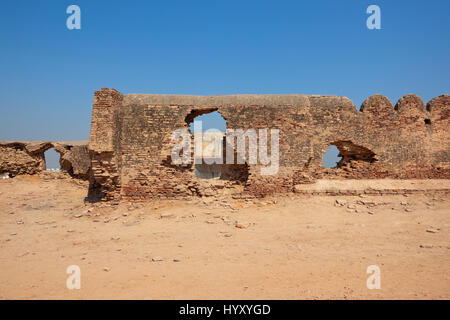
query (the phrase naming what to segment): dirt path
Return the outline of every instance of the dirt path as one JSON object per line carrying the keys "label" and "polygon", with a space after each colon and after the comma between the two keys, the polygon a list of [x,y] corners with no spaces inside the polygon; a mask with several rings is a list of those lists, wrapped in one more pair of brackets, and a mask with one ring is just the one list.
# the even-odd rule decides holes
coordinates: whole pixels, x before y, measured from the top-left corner
{"label": "dirt path", "polygon": [[[166,201],[149,203],[139,208],[132,208],[124,204],[115,208],[97,208],[89,212],[83,202],[87,186],[73,184],[70,180],[43,180],[38,177],[19,177],[0,181],[0,299],[104,299],[108,298],[129,299],[343,299],[450,299],[450,199],[445,195],[342,197],[311,196],[285,197],[252,202]],[[81,290],[69,290],[66,286],[66,267],[77,264],[81,270]],[[366,268],[375,264],[381,269],[381,290],[368,290]],[[348,201],[344,206],[335,206],[335,199]]]}

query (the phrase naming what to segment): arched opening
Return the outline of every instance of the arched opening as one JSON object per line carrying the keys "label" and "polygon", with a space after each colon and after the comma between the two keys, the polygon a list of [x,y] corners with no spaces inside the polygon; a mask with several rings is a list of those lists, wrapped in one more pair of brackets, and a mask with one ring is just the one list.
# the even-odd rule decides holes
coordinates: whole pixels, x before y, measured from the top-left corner
{"label": "arched opening", "polygon": [[60,167],[60,155],[54,148],[50,148],[44,152],[45,163],[47,172],[48,171],[52,171],[59,172],[61,168]]}
{"label": "arched opening", "polygon": [[[193,109],[185,118],[186,123],[189,127],[189,130],[192,134],[192,146],[196,145],[194,135],[197,133],[201,133],[202,148],[195,148],[201,151],[199,155],[194,154],[194,161],[197,157],[202,159],[201,163],[195,163],[194,171],[196,176],[201,179],[216,179],[233,181],[243,183],[248,180],[249,172],[249,167],[247,163],[241,164],[230,164],[226,163],[226,154],[227,150],[226,137],[226,132],[227,126],[226,119],[218,112],[218,108],[207,108],[203,109]],[[213,163],[221,153],[222,163]],[[235,148],[233,148],[235,162],[237,157]],[[221,149],[219,153],[215,151]]]}
{"label": "arched opening", "polygon": [[322,159],[324,168],[335,168],[339,165],[338,164],[342,159],[342,157],[339,157],[339,149],[334,145],[330,145],[324,154]]}
{"label": "arched opening", "polygon": [[[194,156],[195,166],[195,174],[198,178],[205,179],[220,179],[222,174],[222,169],[224,160],[223,155],[223,143],[225,136],[226,126],[226,122],[220,113],[214,109],[205,114],[203,112],[204,110],[196,112],[202,114],[195,116],[195,112],[190,114],[186,119],[189,124],[190,130],[193,135],[201,134],[202,140],[201,148],[197,144]],[[222,163],[215,163],[220,162],[217,155],[221,155]]]}

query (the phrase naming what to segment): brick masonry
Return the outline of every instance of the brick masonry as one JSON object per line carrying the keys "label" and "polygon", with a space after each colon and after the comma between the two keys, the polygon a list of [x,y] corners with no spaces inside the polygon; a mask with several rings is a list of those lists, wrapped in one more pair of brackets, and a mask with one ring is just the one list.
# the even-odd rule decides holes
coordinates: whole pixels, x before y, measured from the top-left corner
{"label": "brick masonry", "polygon": [[[297,184],[310,183],[319,178],[335,179],[350,178],[396,178],[400,179],[419,178],[450,178],[450,136],[449,132],[450,106],[450,95],[442,95],[431,100],[426,105],[417,95],[407,95],[400,99],[395,106],[383,95],[370,96],[358,111],[352,101],[345,97],[332,96],[278,95],[191,96],[136,94],[123,95],[115,89],[103,89],[95,92],[89,146],[89,152],[91,161],[90,184],[88,198],[92,201],[142,200],[156,198],[179,198],[219,194],[228,194],[234,197],[261,197],[275,193],[292,192]],[[228,129],[280,129],[279,170],[276,175],[268,176],[260,175],[260,165],[232,165],[227,168],[229,178],[221,181],[200,179],[194,175],[194,165],[176,165],[171,162],[170,153],[177,142],[171,140],[173,131],[180,128],[188,128],[195,117],[213,111],[219,112],[226,121]],[[342,159],[336,169],[323,169],[322,158],[329,145],[335,145],[339,148]]]}
{"label": "brick masonry", "polygon": [[36,174],[41,172],[46,169],[44,152],[53,147],[60,155],[60,163],[61,171],[66,172],[75,178],[85,179],[89,179],[90,163],[90,159],[86,141],[76,142],[55,142],[47,141],[37,142],[15,141],[0,141],[0,174],[7,173],[12,177],[23,174]]}

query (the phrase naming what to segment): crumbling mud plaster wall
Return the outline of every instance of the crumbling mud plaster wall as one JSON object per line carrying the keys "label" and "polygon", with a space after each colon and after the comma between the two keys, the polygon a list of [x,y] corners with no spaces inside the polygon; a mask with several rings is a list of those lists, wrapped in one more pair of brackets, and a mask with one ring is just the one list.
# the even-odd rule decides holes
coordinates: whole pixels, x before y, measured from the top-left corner
{"label": "crumbling mud plaster wall", "polygon": [[51,142],[47,141],[39,142],[9,141],[0,141],[0,173],[8,173],[12,177],[22,174],[36,174],[46,169],[44,152],[53,147],[60,155],[60,163],[61,171],[69,173],[72,177],[84,179],[88,179],[90,167],[90,159],[87,147],[87,141],[73,142]]}
{"label": "crumbling mud plaster wall", "polygon": [[[137,200],[155,198],[173,198],[203,194],[202,181],[195,177],[193,165],[173,165],[170,158],[171,151],[177,142],[171,141],[172,133],[179,128],[187,128],[196,116],[217,110],[226,121],[228,129],[279,129],[279,169],[276,175],[261,176],[259,165],[241,165],[241,179],[229,180],[229,184],[240,185],[238,196],[263,196],[277,192],[289,192],[294,190],[295,185],[310,182],[319,177],[345,178],[450,178],[450,95],[443,95],[433,99],[426,105],[417,95],[407,95],[400,99],[395,106],[383,95],[375,95],[368,98],[358,111],[352,101],[345,97],[331,96],[278,95],[191,96],[136,94],[123,95],[112,88],[95,92],[89,146],[92,163],[89,194],[88,198],[95,200]],[[322,155],[330,145],[337,145],[342,157],[337,169],[322,169]]]}

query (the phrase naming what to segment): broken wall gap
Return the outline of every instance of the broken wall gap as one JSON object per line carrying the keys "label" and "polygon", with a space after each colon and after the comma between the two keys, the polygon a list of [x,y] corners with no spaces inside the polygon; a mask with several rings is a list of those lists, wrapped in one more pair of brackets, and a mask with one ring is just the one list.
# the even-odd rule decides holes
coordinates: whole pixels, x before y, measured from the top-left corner
{"label": "broken wall gap", "polygon": [[[216,146],[215,141],[218,131],[222,136],[222,142],[224,141],[227,124],[223,116],[219,113],[217,108],[210,108],[208,109],[192,110],[190,114],[186,117],[186,122],[190,127],[190,132],[193,133],[192,138],[194,144],[194,135],[201,132],[196,132],[196,124],[201,124],[200,128],[203,139],[201,153],[197,149],[194,155],[194,172],[197,177],[201,179],[221,179],[223,164],[215,162],[220,162],[224,163],[225,158],[219,159],[216,158]],[[197,163],[200,159],[202,163]]]}
{"label": "broken wall gap", "polygon": [[[347,141],[334,141],[330,143],[330,147],[335,146],[338,151],[337,157],[342,158],[338,161],[337,161],[334,167],[327,167],[330,168],[340,168],[346,166],[352,166],[355,164],[371,164],[377,161],[376,155],[374,152],[367,148],[356,144],[351,141],[345,140]],[[332,159],[330,162],[333,163]]]}
{"label": "broken wall gap", "polygon": [[323,167],[326,168],[336,168],[338,164],[342,159],[342,157],[339,157],[339,150],[336,145],[330,145],[327,149],[322,158]]}
{"label": "broken wall gap", "polygon": [[60,163],[61,161],[61,155],[52,147],[47,149],[44,153],[45,169],[49,171],[60,171],[61,167]]}

